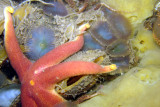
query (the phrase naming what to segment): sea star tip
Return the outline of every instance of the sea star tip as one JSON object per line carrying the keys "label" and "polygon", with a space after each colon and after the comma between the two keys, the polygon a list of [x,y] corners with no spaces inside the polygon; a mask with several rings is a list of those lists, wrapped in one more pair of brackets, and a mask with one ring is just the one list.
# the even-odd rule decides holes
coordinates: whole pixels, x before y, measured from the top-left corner
{"label": "sea star tip", "polygon": [[112,64],[108,66],[106,66],[104,67],[105,71],[111,72],[112,71],[117,69],[117,68],[116,64]]}
{"label": "sea star tip", "polygon": [[84,24],[79,27],[80,32],[83,33],[86,29],[90,28],[90,24],[88,23]]}
{"label": "sea star tip", "polygon": [[8,6],[4,9],[11,13],[15,12],[14,11],[13,7],[9,6]]}
{"label": "sea star tip", "polygon": [[115,70],[117,69],[117,66],[115,64],[111,64],[110,67],[110,69]]}

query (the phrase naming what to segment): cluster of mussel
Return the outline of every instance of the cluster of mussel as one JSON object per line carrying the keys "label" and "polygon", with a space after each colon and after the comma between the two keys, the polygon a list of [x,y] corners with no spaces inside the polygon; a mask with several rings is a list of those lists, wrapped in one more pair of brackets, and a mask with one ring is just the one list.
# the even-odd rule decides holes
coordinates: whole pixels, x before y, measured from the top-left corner
{"label": "cluster of mussel", "polygon": [[[106,20],[104,21],[95,21],[93,27],[91,27],[90,32],[91,38],[94,39],[94,43],[85,42],[88,43],[88,48],[91,49],[100,49],[105,51],[108,56],[109,54],[109,56],[111,63],[115,63],[118,67],[119,69],[117,70],[121,70],[122,74],[125,70],[125,67],[127,70],[129,66],[130,55],[129,57],[131,50],[129,40],[130,35],[131,37],[131,26],[129,22],[124,16],[117,12],[113,10],[112,10],[104,5],[103,4],[100,8],[100,9],[103,13]],[[92,46],[94,47],[90,48],[89,46],[90,44],[94,44]],[[124,69],[120,69],[123,68],[124,68]],[[94,45],[95,44],[97,45]]]}
{"label": "cluster of mussel", "polygon": [[[131,52],[130,44],[129,40],[132,33],[132,28],[130,22],[121,14],[113,9],[110,8],[104,4],[100,3],[95,5],[94,3],[88,7],[84,7],[85,9],[81,12],[76,12],[72,7],[61,0],[58,2],[44,2],[40,0],[33,0],[29,1],[26,1],[17,6],[13,15],[15,20],[14,21],[16,34],[22,49],[25,54],[30,60],[35,61],[48,52],[53,49],[57,46],[69,41],[73,40],[76,36],[78,34],[76,29],[83,23],[90,23],[91,27],[88,31],[85,32],[84,37],[84,45],[81,51],[74,55],[69,58],[69,60],[77,60],[81,55],[81,59],[87,61],[92,61],[96,63],[100,63],[102,65],[113,63],[117,65],[118,69],[111,74],[103,75],[97,75],[79,76],[70,78],[63,81],[56,86],[56,91],[68,100],[75,101],[75,100],[88,92],[91,94],[95,93],[99,89],[94,87],[103,81],[109,81],[115,78],[123,73],[127,72],[130,66]],[[7,66],[10,64],[8,59],[2,61],[1,66],[1,71],[4,71],[4,68],[11,68],[9,67],[3,67],[4,65]],[[15,70],[7,70],[9,73]],[[82,0],[80,1],[86,3],[86,0]],[[7,64],[4,62],[8,62]],[[2,89],[1,87],[0,93]]]}

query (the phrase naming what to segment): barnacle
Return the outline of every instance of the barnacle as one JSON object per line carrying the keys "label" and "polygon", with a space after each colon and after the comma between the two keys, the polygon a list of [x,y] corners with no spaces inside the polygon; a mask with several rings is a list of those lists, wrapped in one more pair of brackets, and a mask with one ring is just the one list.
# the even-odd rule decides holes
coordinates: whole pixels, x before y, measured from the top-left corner
{"label": "barnacle", "polygon": [[31,36],[33,36],[29,39],[28,39],[26,44],[25,44],[29,50],[28,49],[28,53],[27,51],[26,54],[30,59],[35,60],[39,59],[39,58],[47,53],[54,48],[54,43],[53,45],[54,39],[54,33],[51,29],[41,26],[43,27],[40,27],[36,28],[31,31]]}

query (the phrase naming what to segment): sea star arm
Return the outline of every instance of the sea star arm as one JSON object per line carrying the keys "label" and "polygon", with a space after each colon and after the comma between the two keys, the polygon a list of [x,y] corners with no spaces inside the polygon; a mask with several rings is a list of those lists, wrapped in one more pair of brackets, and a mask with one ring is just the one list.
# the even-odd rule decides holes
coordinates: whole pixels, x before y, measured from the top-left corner
{"label": "sea star arm", "polygon": [[[54,65],[57,64],[65,59],[71,55],[75,53],[81,49],[84,43],[83,36],[84,31],[91,26],[88,23],[83,25],[79,28],[81,34],[78,36],[77,37],[74,41],[68,42],[59,46],[52,50],[42,57],[37,61],[35,62],[34,67],[33,69],[36,69],[37,72],[38,70],[37,74],[39,71],[43,71],[44,69]],[[34,71],[36,70],[32,70]]]}
{"label": "sea star arm", "polygon": [[28,91],[28,87],[22,85],[21,89],[21,93],[24,93],[22,94],[21,95],[21,99],[22,107],[37,107],[37,105],[34,99],[30,96],[29,95]]}
{"label": "sea star arm", "polygon": [[45,69],[45,71],[40,74],[39,77],[40,80],[38,81],[42,81],[43,86],[48,87],[67,78],[74,76],[82,75],[93,74],[107,73],[112,71],[116,69],[117,69],[116,65],[114,64],[103,67],[97,64],[92,62],[76,61],[70,61],[72,62],[67,62],[61,63],[52,67]]}
{"label": "sea star arm", "polygon": [[10,60],[11,64],[16,71],[18,75],[20,80],[22,80],[23,77],[25,72],[30,67],[32,63],[24,56],[20,48],[17,40],[16,37],[14,29],[13,24],[11,13],[13,13],[14,9],[11,7],[6,7],[4,10],[5,22],[4,26],[5,30],[5,48],[8,56]]}
{"label": "sea star arm", "polygon": [[[65,99],[56,92],[55,91],[54,89],[50,90],[51,89],[43,89],[39,84],[37,85],[36,85],[32,87],[29,88],[28,86],[26,89],[26,86],[22,87],[21,89],[23,93],[21,96],[22,97],[24,98],[22,100],[21,98],[22,106],[23,107],[55,107],[56,104],[61,103],[66,101]],[[30,91],[27,91],[28,90]]]}
{"label": "sea star arm", "polygon": [[[71,62],[67,62],[61,63],[52,67],[48,68],[45,69],[44,72],[38,73],[40,74],[35,74],[34,79],[33,77],[30,81],[29,79],[29,86],[26,86],[29,87],[27,88],[32,87],[29,89],[32,94],[31,95],[37,105],[52,107],[53,106],[56,104],[58,104],[65,101],[55,90],[55,84],[67,78],[74,76],[82,75],[87,74],[94,74],[105,73],[110,72],[118,68],[115,66],[117,65],[113,64],[108,66],[102,67],[99,65],[95,63],[90,62],[78,61],[73,61]],[[22,104],[28,103],[24,101],[24,103]]]}

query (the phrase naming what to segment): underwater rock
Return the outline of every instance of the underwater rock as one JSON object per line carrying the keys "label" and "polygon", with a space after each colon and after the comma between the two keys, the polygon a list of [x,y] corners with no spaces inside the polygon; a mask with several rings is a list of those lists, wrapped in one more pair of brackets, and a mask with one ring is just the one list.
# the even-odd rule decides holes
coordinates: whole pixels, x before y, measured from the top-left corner
{"label": "underwater rock", "polygon": [[50,2],[54,4],[52,5],[44,5],[43,8],[44,13],[47,13],[45,14],[56,16],[54,15],[65,16],[68,14],[67,10],[63,4],[59,2]]}
{"label": "underwater rock", "polygon": [[39,58],[47,53],[54,48],[54,32],[50,29],[45,27],[39,26],[41,27],[38,27],[34,29],[31,31],[32,37],[28,39],[26,44],[25,45],[27,46],[28,50],[28,52],[26,52],[26,56],[30,58],[28,59],[35,60],[39,59]]}

